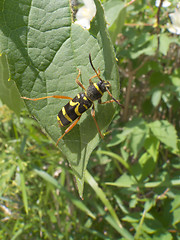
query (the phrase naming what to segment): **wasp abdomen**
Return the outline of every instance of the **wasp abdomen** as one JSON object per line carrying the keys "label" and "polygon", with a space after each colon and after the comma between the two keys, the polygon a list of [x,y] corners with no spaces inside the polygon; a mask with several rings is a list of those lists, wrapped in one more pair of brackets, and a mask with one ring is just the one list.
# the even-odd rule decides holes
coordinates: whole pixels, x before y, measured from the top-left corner
{"label": "wasp abdomen", "polygon": [[62,108],[58,114],[57,119],[59,123],[60,126],[65,126],[69,124],[79,117],[80,116],[91,107],[92,103],[85,95],[84,93],[79,93],[81,94],[78,94]]}

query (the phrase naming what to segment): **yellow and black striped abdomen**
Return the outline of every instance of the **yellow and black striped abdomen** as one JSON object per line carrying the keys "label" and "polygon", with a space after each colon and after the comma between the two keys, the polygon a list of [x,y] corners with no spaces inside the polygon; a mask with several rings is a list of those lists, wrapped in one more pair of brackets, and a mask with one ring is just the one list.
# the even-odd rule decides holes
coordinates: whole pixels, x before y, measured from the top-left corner
{"label": "yellow and black striped abdomen", "polygon": [[91,107],[92,103],[88,98],[87,99],[84,93],[80,93],[70,101],[62,108],[58,114],[57,119],[60,126],[65,126],[69,124],[79,117],[80,116]]}

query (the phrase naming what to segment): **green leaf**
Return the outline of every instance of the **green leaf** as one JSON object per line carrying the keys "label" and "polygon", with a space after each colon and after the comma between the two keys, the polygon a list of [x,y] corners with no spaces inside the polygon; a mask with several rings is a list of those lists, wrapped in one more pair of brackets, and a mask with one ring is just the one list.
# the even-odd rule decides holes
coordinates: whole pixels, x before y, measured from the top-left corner
{"label": "green leaf", "polygon": [[154,169],[155,165],[155,162],[153,158],[146,152],[140,157],[140,158],[138,162],[141,168],[140,179],[141,182],[147,177],[151,174]]}
{"label": "green leaf", "polygon": [[0,59],[0,98],[4,104],[5,104],[18,115],[20,114],[20,111],[23,106],[24,106],[23,102],[20,98],[20,95],[18,91],[14,81],[9,81],[9,71],[6,56],[1,54]]}
{"label": "green leaf", "polygon": [[139,118],[134,118],[132,121],[127,123],[126,125],[126,129],[128,129],[132,130],[130,134],[129,135],[128,141],[130,141],[130,146],[135,156],[136,157],[139,151],[143,145],[148,133],[148,130],[146,122],[143,119]]}
{"label": "green leaf", "polygon": [[144,33],[144,34],[139,35],[136,40],[133,44],[134,44],[134,48],[132,52],[130,54],[132,59],[138,58],[139,56],[143,54],[146,55],[151,56],[155,54],[155,51],[157,47],[157,39],[153,36],[148,33]]}
{"label": "green leaf", "polygon": [[118,0],[110,0],[112,1],[108,1],[103,4],[103,6],[105,11],[105,15],[107,19],[107,21],[109,25],[110,28],[117,19],[121,11],[125,6],[126,5],[122,2]]}
{"label": "green leaf", "polygon": [[169,49],[169,45],[172,43],[178,43],[176,44],[180,43],[178,41],[178,37],[177,39],[173,37],[171,37],[170,38],[169,33],[163,33],[165,34],[160,34],[160,48],[159,50],[162,54],[167,55]]}
{"label": "green leaf", "polygon": [[152,136],[150,136],[150,137],[146,139],[144,146],[146,149],[146,150],[154,160],[156,162],[158,158],[159,150],[158,152],[159,147],[159,143],[160,143],[158,139],[156,137]]}
{"label": "green leaf", "polygon": [[4,193],[4,191],[5,193],[8,185],[7,184],[15,174],[16,168],[18,166],[14,165],[13,165],[7,169],[5,168],[7,167],[4,163],[3,166],[4,169],[2,170],[2,165],[1,163],[1,167],[2,173],[3,171],[3,176],[1,176],[0,181],[0,187],[1,185],[0,192],[0,198]]}
{"label": "green leaf", "polygon": [[178,209],[174,210],[173,215],[173,225],[179,224],[180,222],[180,208],[176,208]]}
{"label": "green leaf", "polygon": [[156,121],[152,123],[149,124],[149,126],[153,133],[157,138],[158,139],[163,143],[169,147],[175,149],[177,149],[177,134],[175,129],[173,125],[171,124],[166,120],[161,120],[163,121]]}
{"label": "green leaf", "polygon": [[176,209],[180,208],[180,194],[176,194],[178,195],[174,196],[174,200],[173,200],[171,205],[172,207],[171,211],[169,212],[172,212]]}
{"label": "green leaf", "polygon": [[137,180],[132,170],[130,165],[120,156],[119,155],[109,151],[101,151],[103,150],[99,151],[96,153],[104,154],[111,157],[115,159],[125,167],[132,175],[136,181],[137,181]]}
{"label": "green leaf", "polygon": [[109,1],[107,2],[103,5],[105,10],[105,15],[107,19],[108,27],[109,25],[109,30],[111,37],[113,43],[115,43],[118,33],[120,33],[124,24],[126,15],[126,10],[124,2],[122,2],[118,0],[112,0],[114,1]]}
{"label": "green leaf", "polygon": [[133,178],[125,173],[117,179],[115,183],[105,183],[108,185],[112,185],[120,187],[126,187],[128,188],[134,185],[136,185],[137,182],[136,181],[135,182]]}
{"label": "green leaf", "polygon": [[180,84],[179,77],[172,76],[171,80],[173,85],[177,87],[180,87]]}
{"label": "green leaf", "polygon": [[[5,0],[2,4],[0,22],[0,34],[1,44],[0,51],[6,53],[10,72],[10,76],[16,83],[21,95],[26,97],[35,98],[53,95],[60,95],[74,97],[82,90],[75,82],[78,72],[77,68],[81,69],[81,75],[80,79],[86,89],[89,83],[88,79],[94,75],[94,72],[90,65],[88,57],[89,53],[91,53],[93,63],[96,69],[100,68],[102,78],[109,80],[111,84],[111,91],[114,97],[118,99],[119,91],[119,77],[112,45],[107,31],[102,6],[98,0],[95,1],[97,12],[95,19],[96,25],[96,29],[92,28],[92,32],[97,34],[92,36],[89,31],[72,22],[71,10],[69,0],[55,1],[51,0],[37,1],[33,2],[29,1]],[[67,158],[74,172],[79,180],[80,191],[82,195],[84,179],[84,173],[91,153],[100,140],[97,130],[89,110],[81,117],[78,125],[59,142],[59,147]],[[59,100],[51,98],[38,101],[26,101],[27,106],[31,114],[34,115],[40,124],[55,142],[64,133],[65,129],[58,127],[57,119],[57,115],[60,110],[67,102],[66,100]],[[108,104],[96,107],[96,118],[101,130],[105,130],[111,121],[115,112],[115,104]],[[103,101],[107,100],[107,94],[104,95]]]}
{"label": "green leaf", "polygon": [[130,181],[129,179],[131,178],[128,178],[128,183],[127,184],[123,183],[127,180],[125,177],[125,179],[120,177],[116,182],[108,182],[105,184],[118,187],[138,187],[136,186],[141,187],[150,188],[167,187],[165,188],[172,186],[180,186],[180,180],[174,179],[170,181],[163,181],[165,182],[159,181],[154,182],[140,183],[135,183],[134,181]]}
{"label": "green leaf", "polygon": [[121,133],[114,132],[116,133],[112,135],[112,139],[107,145],[107,147],[112,147],[117,145],[124,141],[127,137],[127,136],[133,132],[133,130],[131,129],[126,129]]}
{"label": "green leaf", "polygon": [[160,102],[162,94],[162,91],[161,90],[157,90],[153,92],[151,100],[154,107],[158,106],[158,105]]}

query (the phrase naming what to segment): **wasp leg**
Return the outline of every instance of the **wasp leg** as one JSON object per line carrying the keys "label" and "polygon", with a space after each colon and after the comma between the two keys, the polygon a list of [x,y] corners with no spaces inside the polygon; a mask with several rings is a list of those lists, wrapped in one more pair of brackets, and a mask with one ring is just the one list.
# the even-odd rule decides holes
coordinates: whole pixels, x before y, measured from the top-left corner
{"label": "wasp leg", "polygon": [[103,104],[115,102],[113,99],[103,102],[102,102],[100,98],[98,101],[99,104]]}
{"label": "wasp leg", "polygon": [[98,124],[95,117],[95,108],[94,104],[93,104],[91,112],[91,114],[93,118],[98,131],[102,139],[104,138],[104,137],[101,132]]}
{"label": "wasp leg", "polygon": [[77,120],[72,123],[65,131],[63,135],[57,140],[56,146],[57,146],[59,142],[67,133],[73,129],[80,119],[81,116],[79,116]]}
{"label": "wasp leg", "polygon": [[125,107],[121,104],[120,104],[119,100],[116,100],[112,95],[108,89],[107,87],[106,90],[114,102],[115,102],[122,107]]}
{"label": "wasp leg", "polygon": [[68,99],[72,100],[73,98],[66,96],[56,95],[52,95],[54,96],[49,96],[38,98],[33,98],[21,97],[22,99],[35,101],[49,98],[55,98],[64,99]]}
{"label": "wasp leg", "polygon": [[82,83],[78,80],[80,76],[81,72],[80,73],[80,69],[78,69],[79,72],[77,77],[75,81],[82,89],[86,91],[86,90]]}
{"label": "wasp leg", "polygon": [[98,103],[103,104],[108,103],[115,102],[119,105],[124,108],[124,107],[121,103],[120,105],[120,101],[115,99],[107,88],[106,89],[106,90],[112,99],[108,101],[103,102],[102,103],[100,98],[98,101]]}
{"label": "wasp leg", "polygon": [[120,100],[113,99],[103,102],[102,103],[100,98],[98,101],[99,104],[103,104],[115,102],[119,104],[123,109],[124,107],[124,105],[120,104]]}

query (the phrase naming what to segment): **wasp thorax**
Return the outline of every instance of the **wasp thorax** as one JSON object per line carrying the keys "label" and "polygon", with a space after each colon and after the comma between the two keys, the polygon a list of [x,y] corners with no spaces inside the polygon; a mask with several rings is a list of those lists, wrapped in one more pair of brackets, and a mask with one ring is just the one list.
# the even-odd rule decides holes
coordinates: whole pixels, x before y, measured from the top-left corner
{"label": "wasp thorax", "polygon": [[99,81],[97,84],[100,90],[104,93],[106,90],[107,92],[106,88],[110,87],[110,83],[107,81],[102,80],[103,81]]}
{"label": "wasp thorax", "polygon": [[105,91],[107,91],[106,88],[107,88],[107,84],[106,81],[100,81],[97,83],[90,84],[88,88],[87,89],[86,94],[87,98],[91,100],[92,102],[101,98]]}

